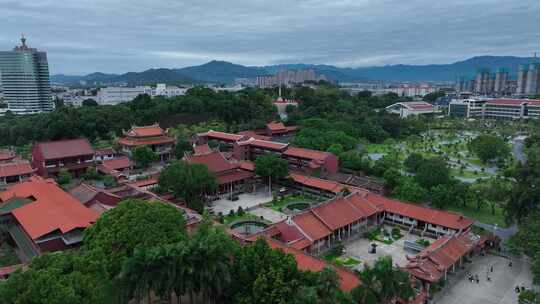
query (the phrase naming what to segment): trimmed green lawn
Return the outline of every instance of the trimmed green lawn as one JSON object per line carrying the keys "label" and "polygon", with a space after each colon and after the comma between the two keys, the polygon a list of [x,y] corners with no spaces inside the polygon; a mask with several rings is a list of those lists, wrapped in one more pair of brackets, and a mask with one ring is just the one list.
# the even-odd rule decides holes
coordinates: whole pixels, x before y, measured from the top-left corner
{"label": "trimmed green lawn", "polygon": [[316,202],[316,200],[312,198],[307,196],[297,195],[289,195],[280,200],[270,202],[264,205],[267,207],[279,212],[281,212],[281,209],[288,204],[294,202],[302,202],[311,204]]}
{"label": "trimmed green lawn", "polygon": [[245,220],[257,220],[269,223],[268,221],[264,220],[257,216],[246,212],[242,215],[238,215],[236,214],[232,216],[228,215],[224,216],[224,224],[229,225],[234,222],[236,221]]}
{"label": "trimmed green lawn", "polygon": [[499,206],[495,206],[495,214],[492,214],[490,206],[486,205],[478,211],[475,206],[469,206],[465,207],[461,206],[451,206],[446,209],[463,215],[487,224],[496,224],[500,227],[507,227],[504,218],[503,209]]}
{"label": "trimmed green lawn", "polygon": [[348,267],[353,267],[361,263],[362,262],[354,258],[341,256],[336,256],[336,255],[332,253],[328,253],[324,255],[323,254],[322,259],[337,266]]}
{"label": "trimmed green lawn", "polygon": [[464,170],[462,174],[459,169],[452,168],[451,171],[451,175],[455,177],[469,178],[488,177],[492,176],[491,174],[484,172],[478,171],[476,175],[473,171],[468,170]]}

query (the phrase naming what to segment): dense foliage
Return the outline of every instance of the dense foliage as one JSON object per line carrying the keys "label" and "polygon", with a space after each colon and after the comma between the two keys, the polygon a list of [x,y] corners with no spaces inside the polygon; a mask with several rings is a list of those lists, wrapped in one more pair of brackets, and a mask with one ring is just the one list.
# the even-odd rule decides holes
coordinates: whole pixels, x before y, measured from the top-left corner
{"label": "dense foliage", "polygon": [[[92,304],[140,302],[157,303],[174,300],[192,303],[260,303],[276,304],[287,303],[341,303],[352,304],[351,295],[339,290],[339,278],[334,269],[329,268],[317,273],[301,271],[297,267],[294,257],[277,249],[272,249],[262,238],[251,245],[241,246],[230,238],[221,227],[214,226],[209,218],[205,218],[192,235],[186,236],[182,212],[175,208],[162,203],[131,200],[122,202],[117,208],[103,214],[94,227],[89,230],[84,240],[84,246],[79,250],[44,255],[33,260],[28,271],[14,273],[5,281],[0,283],[0,297],[5,304],[26,303],[42,303],[52,304],[71,303]],[[395,281],[387,276],[382,284],[391,284],[391,291],[380,291],[380,297],[388,298],[390,292],[398,296],[404,295],[409,285],[404,285],[404,291],[396,292],[395,287],[403,282],[402,273],[395,269],[391,271],[385,268],[384,274],[395,276]]]}
{"label": "dense foliage", "polygon": [[51,113],[28,116],[21,116],[7,115],[0,120],[0,146],[12,145],[21,146],[36,141],[69,138],[85,137],[93,141],[99,138],[108,139],[116,135],[120,135],[122,129],[128,129],[133,125],[145,125],[161,122],[164,126],[175,125],[184,122],[189,123],[198,121],[215,119],[224,121],[231,129],[259,127],[276,116],[276,110],[268,96],[262,90],[247,89],[237,93],[215,92],[207,88],[198,87],[188,90],[187,95],[171,98],[156,98],[152,99],[147,95],[141,95],[131,102],[112,106],[87,106],[77,108],[62,106]]}
{"label": "dense foliage", "polygon": [[183,161],[174,161],[162,170],[159,176],[158,184],[161,191],[171,192],[175,197],[184,199],[189,207],[201,213],[203,210],[202,205],[203,199],[205,194],[210,194],[217,190],[218,185],[216,177],[213,173],[208,170],[207,166],[200,164],[194,164]]}

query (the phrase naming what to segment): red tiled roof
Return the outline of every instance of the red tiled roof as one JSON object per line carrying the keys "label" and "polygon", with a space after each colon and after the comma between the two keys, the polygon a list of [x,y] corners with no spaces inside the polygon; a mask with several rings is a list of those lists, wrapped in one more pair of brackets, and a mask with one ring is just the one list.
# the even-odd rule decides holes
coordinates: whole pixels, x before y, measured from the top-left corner
{"label": "red tiled roof", "polygon": [[155,177],[151,177],[151,178],[140,180],[133,182],[129,183],[130,185],[138,187],[144,187],[148,186],[155,185],[158,183],[158,179]]}
{"label": "red tiled roof", "polygon": [[515,106],[519,106],[523,103],[527,101],[523,99],[495,99],[493,100],[488,100],[486,103],[486,105],[504,105]]}
{"label": "red tiled roof", "polygon": [[413,258],[411,258],[405,269],[414,276],[427,281],[434,282],[440,280],[443,275],[445,270],[448,269],[459,261],[461,257],[462,257],[469,253],[478,243],[480,239],[470,233],[466,233],[456,236],[443,236],[427,247]]}
{"label": "red tiled roof", "polygon": [[206,137],[210,138],[215,139],[230,141],[237,141],[241,139],[242,139],[243,135],[228,133],[210,130],[207,132],[198,134],[199,137]]}
{"label": "red tiled roof", "polygon": [[158,124],[153,124],[155,125],[136,127],[138,126],[134,126],[128,131],[123,133],[127,136],[132,137],[147,137],[160,136],[164,135],[164,131],[163,130]]}
{"label": "red tiled roof", "polygon": [[240,161],[239,164],[240,168],[247,171],[252,171],[252,173],[255,169],[255,164],[253,162],[244,160],[245,161]]}
{"label": "red tiled roof", "polygon": [[102,149],[96,149],[95,151],[95,155],[98,156],[110,155],[115,154],[115,152],[113,148],[104,148]]}
{"label": "red tiled roof", "polygon": [[82,138],[80,139],[62,140],[58,141],[46,142],[41,142],[36,144],[36,148],[40,151],[43,157],[48,160],[51,159],[58,159],[62,158],[79,156],[88,155],[94,155],[94,150],[90,144],[87,139]]}
{"label": "red tiled roof", "polygon": [[174,143],[176,139],[166,136],[159,136],[161,137],[151,138],[130,138],[128,137],[119,139],[118,142],[120,145],[129,146],[133,146],[154,145],[159,144]]}
{"label": "red tiled roof", "polygon": [[24,269],[23,270],[27,268],[27,265],[23,264],[19,264],[15,265],[11,265],[3,267],[0,267],[0,278],[4,277],[20,269]]}
{"label": "red tiled roof", "polygon": [[[300,232],[296,226],[292,225],[286,223],[286,221],[282,221],[271,227],[275,227],[280,235],[280,240],[285,243],[296,241],[303,239],[305,239],[304,235]],[[269,234],[265,233],[266,235],[270,236]]]}
{"label": "red tiled roof", "polygon": [[332,230],[336,230],[350,224],[363,218],[366,216],[358,209],[349,203],[347,199],[343,197],[339,197],[328,202],[317,206],[311,210],[322,222]]}
{"label": "red tiled roof", "polygon": [[7,163],[0,163],[0,177],[6,177],[22,175],[31,174],[34,172],[29,162],[30,161],[22,160],[18,160],[13,162]]}
{"label": "red tiled roof", "polygon": [[243,137],[247,139],[252,138],[269,141],[271,140],[271,137],[258,134],[254,131],[248,130],[249,131],[244,131],[238,132],[239,135],[243,135]]}
{"label": "red tiled roof", "polygon": [[189,155],[184,158],[186,162],[193,163],[202,164],[207,166],[209,171],[217,174],[218,173],[226,171],[231,170],[238,167],[230,162],[218,151],[213,152],[208,154],[198,155]]}
{"label": "red tiled roof", "polygon": [[463,230],[471,226],[474,222],[474,221],[461,215],[454,213],[430,208],[409,203],[402,202],[371,193],[369,193],[364,197],[369,201],[378,206],[382,206],[385,211],[412,218],[422,221],[457,230]]}
{"label": "red tiled roof", "polygon": [[53,181],[47,180],[40,177],[34,176],[28,181],[13,186],[0,194],[0,200],[5,201],[14,197],[36,199],[31,203],[27,204],[12,211],[13,215],[32,239],[36,239],[56,230],[66,233],[78,228],[86,228],[96,221],[98,214],[87,208],[70,195],[57,186]]}
{"label": "red tiled roof", "polygon": [[4,150],[0,149],[0,161],[5,161],[13,159],[15,156],[15,155],[12,151],[8,150]]}
{"label": "red tiled roof", "polygon": [[218,175],[217,178],[218,182],[220,185],[229,183],[239,181],[253,177],[254,173],[242,170],[238,170],[238,171],[226,173],[227,174]]}
{"label": "red tiled roof", "polygon": [[349,291],[355,288],[361,283],[358,277],[354,274],[344,269],[339,267],[335,267],[328,264],[324,261],[313,256],[307,254],[297,249],[292,248],[275,240],[271,239],[266,239],[270,247],[275,249],[279,249],[286,253],[293,255],[296,261],[298,269],[305,271],[309,271],[316,272],[324,270],[327,267],[331,267],[336,270],[337,273],[340,278],[340,288],[344,291]]}
{"label": "red tiled roof", "polygon": [[212,151],[208,144],[204,144],[202,145],[197,145],[193,146],[194,154],[195,155],[207,154],[212,152]]}
{"label": "red tiled roof", "polygon": [[286,131],[286,128],[282,122],[271,122],[266,125],[269,130],[272,131]]}
{"label": "red tiled roof", "polygon": [[313,177],[303,175],[295,173],[290,173],[289,176],[295,182],[302,184],[306,186],[315,188],[328,191],[336,194],[340,192],[346,187],[338,183],[331,181]]}
{"label": "red tiled roof", "polygon": [[250,138],[250,139],[240,142],[238,142],[238,145],[248,145],[266,149],[276,150],[277,151],[281,151],[286,148],[287,148],[288,144],[281,143],[277,142],[267,141]]}
{"label": "red tiled roof", "polygon": [[431,110],[435,107],[431,104],[426,102],[402,102],[403,105],[411,109],[416,110]]}
{"label": "red tiled roof", "polygon": [[288,147],[283,153],[284,155],[294,157],[308,159],[320,160],[324,160],[332,153],[320,151],[308,149],[293,147]]}
{"label": "red tiled roof", "polygon": [[294,216],[293,221],[299,228],[309,239],[315,241],[324,238],[333,232],[310,210],[309,211],[298,214]]}
{"label": "red tiled roof", "polygon": [[110,170],[118,170],[127,168],[131,168],[134,164],[132,162],[128,157],[124,156],[121,157],[109,160],[104,160],[102,164],[102,166]]}

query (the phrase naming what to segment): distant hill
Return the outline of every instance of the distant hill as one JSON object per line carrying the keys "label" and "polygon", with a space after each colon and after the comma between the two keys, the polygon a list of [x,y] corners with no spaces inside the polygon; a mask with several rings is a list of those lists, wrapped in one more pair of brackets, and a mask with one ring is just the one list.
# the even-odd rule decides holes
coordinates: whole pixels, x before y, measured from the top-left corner
{"label": "distant hill", "polygon": [[183,68],[175,70],[178,73],[187,77],[206,82],[229,83],[233,83],[235,78],[250,78],[268,74],[268,71],[261,67],[249,67],[222,61],[211,61],[202,65]]}
{"label": "distant hill", "polygon": [[459,61],[451,64],[427,65],[394,65],[352,68],[342,68],[329,65],[295,64],[287,64],[258,67],[245,66],[223,61],[212,61],[202,65],[176,69],[168,69],[164,68],[147,70],[142,72],[131,72],[119,75],[113,74],[95,73],[83,76],[52,75],[51,82],[64,84],[77,83],[84,80],[91,84],[98,82],[104,84],[122,82],[133,84],[164,83],[190,84],[195,83],[232,83],[235,78],[249,78],[263,75],[274,74],[279,70],[292,69],[313,69],[318,75],[323,74],[332,80],[344,82],[372,80],[395,81],[453,81],[459,76],[473,77],[479,68],[489,68],[493,70],[504,67],[510,69],[511,77],[515,78],[519,65],[540,61],[540,59],[531,57],[497,56],[478,56],[463,61]]}

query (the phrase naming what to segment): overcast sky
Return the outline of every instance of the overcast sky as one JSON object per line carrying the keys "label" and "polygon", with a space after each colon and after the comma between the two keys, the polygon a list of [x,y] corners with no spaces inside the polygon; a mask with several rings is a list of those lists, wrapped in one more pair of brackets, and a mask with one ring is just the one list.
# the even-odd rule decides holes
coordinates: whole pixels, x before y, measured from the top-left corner
{"label": "overcast sky", "polygon": [[531,56],[534,51],[540,51],[540,0],[264,0],[0,0],[0,50],[9,50],[18,42],[21,32],[28,36],[28,44],[48,52],[51,73],[82,74],[96,71],[121,73],[129,71],[140,71],[154,67],[174,68],[201,64],[214,59],[249,65],[264,65],[280,63],[320,63],[351,67],[402,63],[410,64],[448,63],[483,54],[501,55]]}

